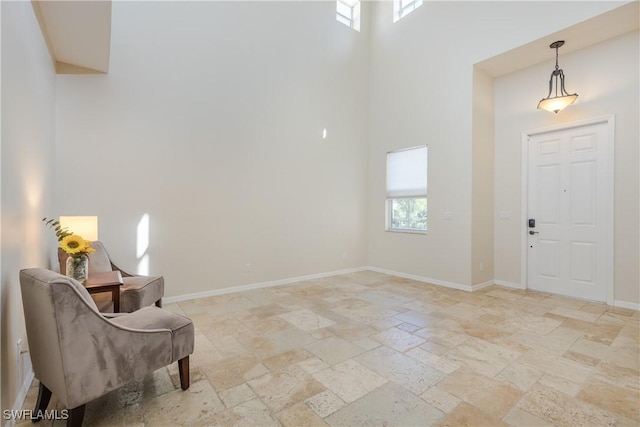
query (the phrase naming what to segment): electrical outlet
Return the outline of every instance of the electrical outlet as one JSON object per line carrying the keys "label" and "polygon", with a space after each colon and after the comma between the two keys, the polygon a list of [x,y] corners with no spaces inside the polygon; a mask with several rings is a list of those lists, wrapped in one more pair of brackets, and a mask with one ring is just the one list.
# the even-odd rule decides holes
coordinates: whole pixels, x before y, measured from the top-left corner
{"label": "electrical outlet", "polygon": [[484,262],[481,261],[479,264],[479,268],[480,272],[483,272],[484,270]]}
{"label": "electrical outlet", "polygon": [[245,265],[244,263],[244,272],[250,272],[252,268],[251,264],[250,263],[246,263]]}

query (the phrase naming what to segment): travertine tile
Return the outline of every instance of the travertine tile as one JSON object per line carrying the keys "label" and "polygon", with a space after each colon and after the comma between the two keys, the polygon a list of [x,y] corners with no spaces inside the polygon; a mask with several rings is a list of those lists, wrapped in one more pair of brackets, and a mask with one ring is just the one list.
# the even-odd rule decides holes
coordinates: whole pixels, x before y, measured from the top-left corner
{"label": "travertine tile", "polygon": [[603,382],[597,381],[591,381],[585,385],[577,397],[583,400],[608,411],[619,414],[630,419],[640,422],[640,392],[627,389]]}
{"label": "travertine tile", "polygon": [[353,360],[349,360],[324,370],[316,373],[312,376],[344,401],[348,403],[352,402],[356,400],[386,383],[386,379]]}
{"label": "travertine tile", "polygon": [[472,405],[466,402],[462,402],[450,413],[445,416],[436,426],[451,427],[482,426],[489,426],[496,427],[507,426],[507,424],[499,419],[492,416]]}
{"label": "travertine tile", "polygon": [[399,321],[399,322],[396,326],[403,323],[408,323],[412,325],[418,326],[423,328],[434,323],[438,320],[440,320],[439,318],[432,316],[424,312],[417,312],[412,310],[396,315],[395,319]]}
{"label": "travertine tile", "polygon": [[348,323],[344,323],[336,324],[328,328],[330,329],[334,334],[346,340],[353,341],[368,337],[378,332],[377,330],[368,325],[364,325],[357,323],[350,322]]}
{"label": "travertine tile", "polygon": [[503,417],[503,421],[513,426],[526,427],[553,427],[553,424],[527,412],[517,407],[513,407],[505,417]]}
{"label": "travertine tile", "polygon": [[432,425],[442,418],[444,414],[439,410],[428,404],[397,384],[390,382],[352,403],[348,405],[326,418],[327,423],[332,426],[381,426],[385,425],[408,426],[421,426]]}
{"label": "travertine tile", "polygon": [[378,341],[400,352],[404,352],[421,344],[425,341],[424,339],[404,331],[397,328],[391,328],[371,336],[371,339]]}
{"label": "travertine tile", "polygon": [[457,363],[447,359],[435,354],[430,353],[426,351],[421,348],[413,348],[405,353],[406,355],[411,357],[425,364],[437,369],[443,373],[450,374],[456,371],[461,365]]}
{"label": "travertine tile", "polygon": [[563,393],[569,396],[576,397],[580,391],[581,386],[569,380],[549,373],[545,373],[539,378],[538,383],[544,386],[554,389]]}
{"label": "travertine tile", "polygon": [[[180,390],[178,366],[174,363],[87,404],[84,424],[94,426],[217,425],[258,426],[388,425],[407,426],[447,425],[588,426],[637,426],[640,389],[640,312],[543,293],[492,286],[473,293],[465,292],[367,271],[232,294],[222,295],[167,305],[168,310],[191,316],[195,327],[195,350],[190,359],[191,389]],[[22,408],[33,409],[37,393],[37,381],[33,383]],[[38,423],[46,427],[65,425],[63,420]],[[65,409],[53,395],[49,408]],[[16,425],[26,427],[31,421],[22,419]]]}
{"label": "travertine tile", "polygon": [[460,369],[443,380],[437,387],[448,392],[483,410],[487,414],[491,415],[497,419],[501,419],[508,411],[522,396],[522,392],[513,387],[508,383],[495,380],[467,369]]}
{"label": "travertine tile", "polygon": [[[272,416],[268,408],[258,399],[254,399],[241,404],[214,416],[207,423],[200,423],[200,425],[239,426],[240,427],[252,425],[267,427],[273,426],[275,427],[281,425]],[[186,423],[182,422],[181,425],[189,425]]]}
{"label": "travertine tile", "polygon": [[351,358],[366,351],[360,347],[341,338],[335,336],[312,343],[305,347],[308,351],[314,354],[328,364],[333,365]]}
{"label": "travertine tile", "polygon": [[534,385],[543,374],[543,372],[537,369],[517,362],[514,362],[509,365],[495,377],[498,380],[509,383],[521,391],[527,391],[530,387]]}
{"label": "travertine tile", "polygon": [[311,353],[304,349],[297,349],[288,351],[263,360],[262,362],[269,370],[273,371],[278,370],[292,364],[300,362],[315,357]]}
{"label": "travertine tile", "polygon": [[429,404],[445,413],[451,412],[462,400],[451,394],[443,390],[436,386],[434,386],[419,396]]}
{"label": "travertine tile", "polygon": [[611,344],[618,335],[622,329],[622,326],[618,325],[602,324],[573,319],[568,319],[562,322],[563,327],[575,330],[583,333],[586,338],[590,340],[607,344]]}
{"label": "travertine tile", "polygon": [[299,367],[295,365],[291,365],[281,370],[267,374],[255,379],[248,381],[248,384],[265,404],[274,412],[278,412],[325,390],[321,384]]}
{"label": "travertine tile", "polygon": [[591,313],[578,309],[569,308],[560,306],[558,306],[549,312],[549,313],[569,318],[591,322],[596,321],[601,314],[599,313]]}
{"label": "travertine tile", "polygon": [[230,388],[219,393],[219,396],[227,408],[231,408],[240,404],[246,402],[255,398],[256,396],[254,392],[250,389],[246,383],[244,383],[238,386]]}
{"label": "travertine tile", "polygon": [[367,338],[363,338],[352,342],[356,345],[360,347],[366,351],[371,350],[380,346],[382,344],[378,341],[374,341],[373,339]]}
{"label": "travertine tile", "polygon": [[525,331],[521,331],[514,334],[511,338],[515,341],[523,345],[532,349],[537,349],[556,354],[561,355],[569,349],[573,342],[562,338],[551,337],[547,335],[541,335],[533,332]]}
{"label": "travertine tile", "polygon": [[528,392],[527,392],[517,404],[518,407],[555,425],[572,426],[616,426],[616,418],[611,414],[587,403],[550,388],[540,385],[536,385]]}
{"label": "travertine tile", "polygon": [[517,359],[521,354],[520,352],[501,346],[474,338],[468,338],[465,342],[444,354],[443,357],[468,367],[491,377],[495,376],[500,372],[509,364]]}
{"label": "travertine tile", "polygon": [[563,323],[561,321],[537,315],[526,313],[519,313],[515,316],[510,317],[504,322],[508,325],[516,327],[521,330],[525,330],[543,335],[547,335]]}
{"label": "travertine tile", "polygon": [[316,427],[327,426],[327,424],[306,405],[304,403],[300,402],[278,413],[277,417],[283,427],[289,427],[312,426]]}
{"label": "travertine tile", "polygon": [[249,379],[254,378],[270,371],[262,365],[256,357],[252,355],[247,354],[240,356],[227,358],[207,367],[203,368],[204,373],[216,390],[221,391],[241,384]]}
{"label": "travertine tile", "polygon": [[345,402],[332,392],[329,390],[325,390],[325,391],[309,398],[305,402],[308,407],[312,409],[318,416],[325,418],[345,406]]}
{"label": "travertine tile", "polygon": [[408,323],[403,323],[399,325],[398,324],[397,328],[403,331],[410,333],[416,332],[417,330],[421,329],[421,327]]}
{"label": "travertine tile", "polygon": [[297,365],[301,368],[306,372],[310,374],[323,370],[329,367],[325,362],[317,358],[310,358],[297,363]]}
{"label": "travertine tile", "polygon": [[144,413],[144,418],[145,424],[151,425],[206,424],[215,414],[223,412],[226,409],[209,382],[204,380],[192,384],[188,390],[176,390],[146,401],[142,404]]}
{"label": "travertine tile", "polygon": [[579,353],[602,360],[605,360],[614,363],[619,366],[638,370],[640,360],[638,357],[638,348],[632,349],[628,349],[611,346],[604,344],[591,341],[583,338],[575,342],[570,348],[571,352]]}
{"label": "travertine tile", "polygon": [[324,328],[334,325],[336,323],[331,320],[317,314],[309,310],[303,309],[281,314],[279,317],[290,323],[297,328],[309,332],[319,329]]}
{"label": "travertine tile", "polygon": [[425,391],[445,377],[444,373],[436,369],[421,363],[405,355],[387,347],[382,346],[356,357],[355,360],[388,380],[396,382],[414,393],[419,394]]}
{"label": "travertine tile", "polygon": [[603,361],[598,364],[594,370],[594,374],[593,378],[602,381],[622,387],[628,388],[633,391],[638,391],[640,388],[640,373],[637,369],[621,367],[613,363],[607,361]]}

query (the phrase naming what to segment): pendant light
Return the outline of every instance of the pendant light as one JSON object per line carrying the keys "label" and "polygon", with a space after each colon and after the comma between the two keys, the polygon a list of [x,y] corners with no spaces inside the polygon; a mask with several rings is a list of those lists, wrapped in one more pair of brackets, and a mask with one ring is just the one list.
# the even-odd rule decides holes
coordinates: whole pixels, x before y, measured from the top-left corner
{"label": "pendant light", "polygon": [[[549,82],[549,92],[546,98],[543,98],[538,104],[537,108],[557,113],[565,108],[576,100],[578,96],[576,93],[569,95],[565,89],[563,70],[558,67],[558,50],[565,42],[562,40],[554,42],[549,47],[556,50],[556,60],[555,69],[552,71]],[[555,84],[555,92],[554,89],[554,82]]]}

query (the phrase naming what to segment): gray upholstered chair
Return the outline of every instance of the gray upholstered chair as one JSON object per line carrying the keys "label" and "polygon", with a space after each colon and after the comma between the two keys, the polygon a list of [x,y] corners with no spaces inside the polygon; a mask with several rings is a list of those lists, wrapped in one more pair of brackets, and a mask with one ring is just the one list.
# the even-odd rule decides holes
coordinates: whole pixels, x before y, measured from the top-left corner
{"label": "gray upholstered chair", "polygon": [[[162,298],[164,294],[164,280],[162,276],[149,276],[135,275],[128,272],[119,267],[112,262],[103,244],[99,241],[95,241],[91,243],[96,252],[89,254],[89,275],[93,272],[120,271],[123,278],[123,285],[120,291],[120,312],[132,312],[146,306],[154,304],[159,307],[162,307]],[[59,248],[58,251],[58,256],[61,274],[66,274],[66,261],[69,255]]]}
{"label": "gray upholstered chair", "polygon": [[178,361],[181,385],[185,391],[189,386],[189,357],[194,347],[194,328],[191,319],[153,306],[145,307],[132,313],[110,314],[101,314],[84,287],[78,281],[48,270],[35,268],[20,271],[20,280],[28,340],[35,377],[40,383],[39,393],[34,414],[46,410],[52,392],[69,411],[68,426],[78,426],[82,424],[86,403],[130,382],[142,378],[153,371]]}

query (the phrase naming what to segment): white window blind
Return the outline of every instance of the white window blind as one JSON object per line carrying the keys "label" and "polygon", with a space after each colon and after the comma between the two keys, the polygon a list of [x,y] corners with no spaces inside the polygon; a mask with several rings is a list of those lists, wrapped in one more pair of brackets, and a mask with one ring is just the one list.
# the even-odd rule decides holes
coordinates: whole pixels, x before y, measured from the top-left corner
{"label": "white window blind", "polygon": [[427,193],[427,145],[399,151],[391,152],[387,153],[387,198],[418,197],[426,197]]}

